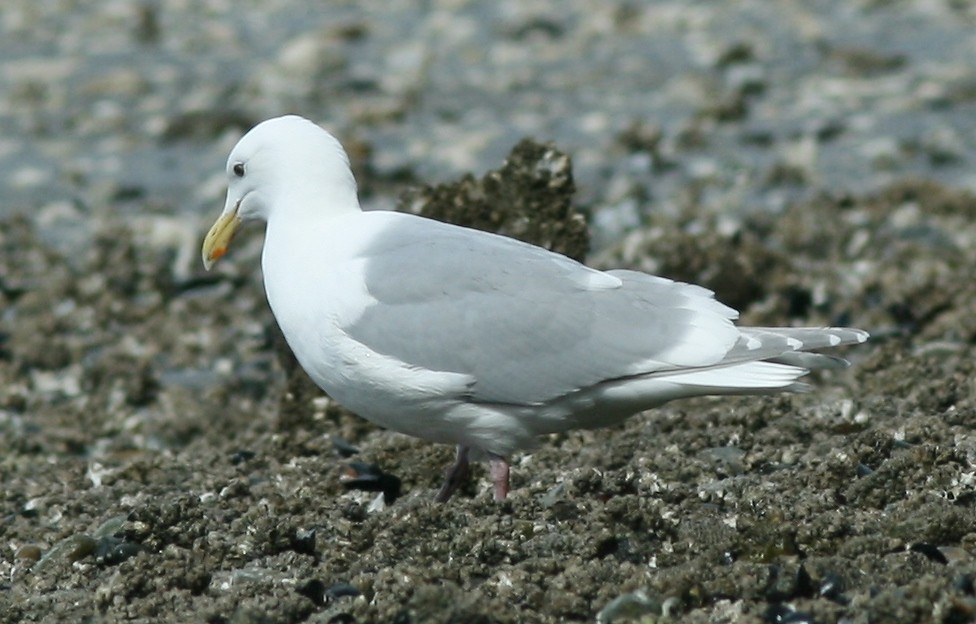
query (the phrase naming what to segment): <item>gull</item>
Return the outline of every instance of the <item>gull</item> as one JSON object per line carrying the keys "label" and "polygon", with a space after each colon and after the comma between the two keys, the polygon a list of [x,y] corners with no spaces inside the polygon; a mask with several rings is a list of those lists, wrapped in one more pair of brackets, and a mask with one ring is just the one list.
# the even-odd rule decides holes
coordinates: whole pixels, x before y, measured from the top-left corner
{"label": "gull", "polygon": [[737,327],[737,311],[717,301],[707,288],[631,270],[597,271],[562,255],[510,238],[389,210],[362,212],[348,158],[337,139],[314,123],[295,115],[266,120],[247,132],[230,153],[226,166],[228,192],[224,209],[206,236],[201,252],[207,270],[226,253],[234,233],[245,220],[267,222],[261,261],[267,300],[292,352],[313,381],[337,402],[379,426],[424,440],[457,445],[457,455],[435,500],[445,502],[468,477],[470,461],[487,459],[495,500],[504,500],[509,492],[509,456],[532,447],[540,436],[573,429],[605,427],[672,400],[702,395],[745,395],[808,390],[798,379],[813,369],[847,366],[847,361],[810,350],[867,341],[867,332],[852,328]]}

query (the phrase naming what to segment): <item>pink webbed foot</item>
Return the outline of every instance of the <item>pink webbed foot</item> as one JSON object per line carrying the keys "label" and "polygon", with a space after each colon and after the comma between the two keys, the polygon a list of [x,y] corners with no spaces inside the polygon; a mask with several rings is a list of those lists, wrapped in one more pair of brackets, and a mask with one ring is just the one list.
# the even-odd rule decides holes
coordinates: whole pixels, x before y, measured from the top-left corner
{"label": "pink webbed foot", "polygon": [[[469,459],[470,447],[464,446],[458,446],[456,460],[452,466],[446,471],[446,478],[444,483],[435,498],[435,502],[441,503],[445,502],[463,485],[470,475],[470,463]],[[493,497],[495,501],[505,501],[509,492],[509,481],[510,469],[506,458],[493,454],[489,454],[489,469],[493,487]]]}

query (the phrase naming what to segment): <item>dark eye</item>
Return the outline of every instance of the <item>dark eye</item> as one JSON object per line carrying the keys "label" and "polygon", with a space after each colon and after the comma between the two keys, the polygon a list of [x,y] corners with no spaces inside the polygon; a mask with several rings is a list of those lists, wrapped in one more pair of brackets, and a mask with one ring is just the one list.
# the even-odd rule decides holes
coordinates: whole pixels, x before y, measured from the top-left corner
{"label": "dark eye", "polygon": [[243,163],[237,163],[233,165],[232,170],[235,176],[243,178],[245,173],[245,168]]}

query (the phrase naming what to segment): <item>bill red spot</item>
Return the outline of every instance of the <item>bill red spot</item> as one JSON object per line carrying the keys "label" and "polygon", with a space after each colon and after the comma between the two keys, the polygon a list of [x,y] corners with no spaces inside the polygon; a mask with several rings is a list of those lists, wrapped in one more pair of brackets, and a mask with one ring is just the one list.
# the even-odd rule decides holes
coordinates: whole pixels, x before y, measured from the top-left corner
{"label": "bill red spot", "polygon": [[227,251],[227,247],[220,247],[216,248],[211,252],[210,257],[213,261],[219,259],[225,255]]}

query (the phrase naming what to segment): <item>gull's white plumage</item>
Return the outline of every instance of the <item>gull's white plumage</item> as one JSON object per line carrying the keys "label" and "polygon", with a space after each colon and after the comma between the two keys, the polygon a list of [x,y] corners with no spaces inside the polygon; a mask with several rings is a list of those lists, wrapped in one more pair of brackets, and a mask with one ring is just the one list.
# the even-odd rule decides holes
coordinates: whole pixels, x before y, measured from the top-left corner
{"label": "gull's white plumage", "polygon": [[223,214],[205,241],[204,258],[208,265],[222,255],[238,221],[255,217],[268,221],[262,260],[267,296],[278,323],[301,365],[318,385],[345,406],[384,427],[426,439],[459,445],[459,458],[438,498],[445,500],[466,470],[469,448],[491,457],[496,498],[507,494],[507,455],[544,434],[573,428],[603,426],[673,399],[705,394],[756,394],[806,388],[796,380],[813,368],[843,365],[844,361],[808,351],[867,340],[867,332],[846,328],[736,328],[737,312],[720,303],[704,288],[632,271],[598,272],[560,255],[515,240],[400,213],[361,211],[347,157],[334,137],[305,119],[291,116],[264,121],[242,138],[228,159],[229,194]]}

